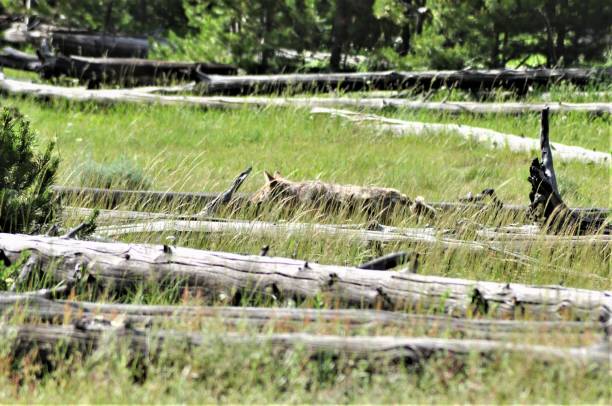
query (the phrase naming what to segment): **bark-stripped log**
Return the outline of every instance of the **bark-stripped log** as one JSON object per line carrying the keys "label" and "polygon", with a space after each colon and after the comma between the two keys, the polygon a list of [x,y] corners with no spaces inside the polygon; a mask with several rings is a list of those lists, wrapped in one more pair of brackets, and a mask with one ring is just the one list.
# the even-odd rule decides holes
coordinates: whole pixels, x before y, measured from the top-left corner
{"label": "bark-stripped log", "polygon": [[32,71],[39,71],[41,64],[36,55],[23,52],[10,47],[4,47],[0,53],[0,67],[5,67],[19,70]]}
{"label": "bark-stripped log", "polygon": [[[609,251],[611,239],[609,235],[555,236],[541,234],[537,228],[530,233],[524,232],[511,233],[511,230],[483,228],[477,231],[477,237],[484,236],[483,241],[464,240],[447,230],[430,227],[422,228],[406,228],[378,226],[376,230],[369,230],[366,225],[349,225],[285,222],[277,223],[258,221],[215,219],[182,220],[168,219],[152,221],[150,217],[148,221],[118,225],[101,226],[96,229],[96,235],[113,238],[131,234],[198,232],[210,234],[246,234],[250,236],[269,237],[300,235],[337,237],[355,241],[388,243],[397,242],[405,242],[429,246],[462,249],[478,252],[482,251],[512,249],[512,250],[527,249],[536,244],[540,247],[590,247]],[[83,216],[89,210],[78,210]],[[102,216],[108,218],[110,213],[106,212]]]}
{"label": "bark-stripped log", "polygon": [[[392,107],[413,110],[427,110],[451,113],[483,113],[516,114],[542,110],[543,104],[537,103],[485,103],[463,102],[423,102],[398,99],[376,98],[372,99],[311,97],[307,98],[291,97],[225,97],[221,96],[203,97],[183,95],[168,95],[172,93],[182,93],[194,91],[193,86],[151,87],[143,87],[131,89],[114,89],[96,90],[35,84],[8,79],[3,79],[0,84],[7,93],[26,94],[38,97],[60,98],[68,100],[106,104],[113,103],[152,103],[170,105],[182,105],[213,109],[224,109],[239,108],[248,106],[260,108],[265,107],[351,107],[377,109]],[[560,103],[552,102],[548,104],[552,112],[587,112],[601,114],[609,114],[612,110],[612,103]]]}
{"label": "bark-stripped log", "polygon": [[85,83],[90,87],[97,87],[102,83],[121,84],[130,86],[137,85],[151,85],[161,81],[185,80],[190,81],[197,80],[202,74],[214,73],[232,75],[237,73],[237,68],[229,65],[201,62],[180,62],[162,61],[132,58],[94,58],[74,56],[67,57],[62,55],[56,56],[45,56],[40,68],[41,76],[46,79],[62,76],[77,78],[81,83]]}
{"label": "bark-stripped log", "polygon": [[[5,92],[16,94],[26,94],[41,98],[56,98],[82,102],[93,102],[102,104],[119,103],[182,105],[213,109],[228,109],[249,106],[258,108],[265,107],[352,107],[378,109],[389,106],[414,110],[428,110],[455,113],[463,112],[478,113],[504,113],[515,114],[541,110],[542,104],[518,103],[483,103],[461,102],[422,102],[399,99],[330,98],[256,97],[225,97],[221,96],[203,97],[184,95],[168,95],[172,93],[186,93],[195,91],[193,85],[165,87],[144,87],[129,89],[114,89],[94,90],[81,88],[44,85],[8,79],[0,80],[0,85]],[[551,111],[566,112],[575,111],[608,114],[612,111],[611,103],[554,103],[549,103]]]}
{"label": "bark-stripped log", "polygon": [[[393,108],[407,110],[424,110],[455,114],[465,113],[480,114],[521,114],[541,111],[544,107],[548,106],[552,112],[584,112],[598,114],[607,114],[612,113],[612,103],[603,102],[581,103],[550,102],[545,103],[507,102],[492,103],[470,102],[432,102],[408,100],[399,98],[362,98],[344,97],[340,98],[312,97],[271,97],[212,96],[186,99],[186,104],[195,104],[199,100],[203,108],[209,102],[211,108],[228,108],[246,106],[265,108],[269,107],[342,108],[381,109]],[[181,89],[177,87],[166,93],[179,92],[189,92],[191,88],[187,87]]]}
{"label": "bark-stripped log", "polygon": [[326,325],[341,327],[352,332],[379,331],[383,329],[421,331],[430,334],[452,333],[468,338],[491,339],[507,339],[523,337],[530,334],[575,335],[589,334],[597,336],[606,334],[612,327],[611,323],[566,321],[523,321],[459,318],[398,312],[346,309],[317,309],[295,308],[178,306],[99,303],[48,299],[30,294],[10,294],[0,293],[0,313],[8,317],[15,316],[29,320],[39,320],[45,322],[64,323],[68,320],[86,316],[111,321],[119,318],[129,325],[204,320],[218,321],[229,326],[247,325],[254,328],[278,327],[285,331],[300,331],[307,325],[313,324],[319,327]]}
{"label": "bark-stripped log", "polygon": [[[488,129],[456,124],[427,123],[402,120],[344,110],[316,108],[311,111],[315,114],[327,114],[347,119],[352,122],[360,124],[371,124],[377,128],[394,133],[400,136],[411,135],[419,136],[438,133],[452,133],[468,140],[476,141],[490,148],[507,148],[512,151],[519,152],[531,152],[540,149],[540,144],[538,139],[502,133]],[[581,147],[552,143],[558,160],[575,160],[609,165],[611,158],[610,153],[589,150]]]}
{"label": "bark-stripped log", "polygon": [[443,339],[425,337],[355,336],[351,337],[297,333],[254,335],[232,333],[203,335],[177,332],[170,330],[151,332],[82,321],[75,326],[29,325],[0,327],[0,337],[10,337],[11,354],[26,354],[36,349],[39,356],[51,355],[58,344],[62,343],[65,351],[79,351],[87,354],[109,343],[107,339],[114,339],[127,344],[126,348],[134,360],[143,357],[154,359],[164,350],[165,345],[180,345],[188,350],[217,343],[226,346],[244,345],[281,351],[299,349],[315,359],[328,355],[396,363],[413,364],[423,362],[437,355],[459,360],[471,354],[486,356],[505,353],[525,355],[536,359],[550,361],[562,361],[608,366],[610,361],[609,345],[586,347],[559,347],[513,344],[500,341]]}
{"label": "bark-stripped log", "polygon": [[434,89],[445,87],[475,91],[494,88],[507,88],[524,94],[531,86],[545,85],[561,82],[567,82],[579,85],[585,85],[597,80],[607,80],[612,74],[612,68],[598,70],[578,69],[493,70],[431,71],[409,72],[397,72],[393,71],[381,72],[310,74],[257,75],[232,77],[210,75],[199,83],[200,91],[207,94],[235,94],[274,93],[289,90],[327,91],[340,90],[350,91],[361,90],[394,90],[411,88]]}
{"label": "bark-stripped log", "polygon": [[284,258],[242,255],[220,252],[154,245],[82,241],[40,236],[0,234],[0,250],[13,262],[18,260],[24,252],[36,255],[45,266],[49,277],[57,281],[72,280],[75,274],[86,275],[108,289],[120,289],[146,284],[180,283],[188,287],[201,288],[209,295],[243,294],[253,297],[259,295],[265,297],[270,290],[283,298],[308,299],[324,296],[341,306],[376,307],[391,309],[417,308],[437,308],[450,314],[463,315],[472,312],[480,312],[497,316],[511,317],[517,312],[556,318],[569,311],[576,318],[594,318],[607,322],[612,310],[612,292],[593,291],[555,286],[534,286],[519,284],[489,282],[413,274],[406,272],[381,272],[341,266],[323,265]]}

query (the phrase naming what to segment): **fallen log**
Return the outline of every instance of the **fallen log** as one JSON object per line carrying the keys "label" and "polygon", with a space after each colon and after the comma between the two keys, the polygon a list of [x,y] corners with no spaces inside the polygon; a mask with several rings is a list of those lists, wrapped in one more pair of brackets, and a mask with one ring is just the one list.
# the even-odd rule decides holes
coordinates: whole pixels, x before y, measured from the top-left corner
{"label": "fallen log", "polygon": [[[449,133],[456,134],[465,139],[475,141],[493,149],[506,148],[515,152],[529,152],[540,149],[540,144],[537,139],[502,133],[488,129],[456,124],[427,123],[386,118],[381,116],[360,113],[351,111],[321,108],[313,108],[312,114],[327,114],[345,119],[358,124],[371,124],[380,130],[392,132],[399,136],[410,135],[419,136],[436,133]],[[581,147],[554,143],[552,145],[556,152],[558,159],[563,160],[575,160],[609,165],[611,158],[610,153],[589,150]]]}
{"label": "fallen log", "polygon": [[4,67],[13,69],[29,71],[39,71],[41,64],[36,55],[23,52],[10,47],[4,47],[0,53],[0,67]]}
{"label": "fallen log", "polygon": [[71,352],[77,351],[86,354],[93,352],[102,346],[108,345],[108,340],[113,339],[124,344],[132,359],[156,359],[168,345],[179,345],[189,351],[198,347],[220,344],[226,346],[246,346],[283,351],[299,349],[316,360],[326,356],[342,355],[346,357],[410,365],[424,362],[433,357],[440,356],[459,360],[471,354],[486,356],[505,353],[526,355],[532,359],[574,362],[580,364],[609,365],[610,360],[609,345],[585,347],[556,347],[514,344],[499,341],[442,339],[425,337],[357,336],[351,337],[297,333],[254,335],[227,333],[221,335],[184,333],[168,330],[152,332],[108,325],[85,320],[73,326],[34,325],[0,326],[0,335],[3,339],[12,338],[9,342],[11,354],[28,354],[35,349],[42,358],[54,353],[54,349],[61,344],[64,351]]}
{"label": "fallen log", "polygon": [[97,57],[146,58],[149,46],[147,38],[122,35],[117,35],[79,30],[73,30],[47,24],[38,24],[34,27],[30,27],[21,22],[14,22],[11,27],[3,32],[3,41],[15,44],[30,44],[38,47],[43,40],[50,41],[57,51],[65,55],[76,55]]}
{"label": "fallen log", "polygon": [[[441,247],[451,249],[460,249],[478,252],[526,250],[536,245],[541,248],[564,247],[589,247],[605,251],[609,250],[612,239],[607,235],[569,236],[553,236],[540,233],[539,228],[530,233],[514,233],[485,228],[477,230],[477,237],[484,236],[484,240],[463,240],[450,230],[438,229],[432,227],[414,228],[402,228],[379,225],[374,229],[368,229],[367,225],[349,225],[284,222],[276,223],[260,221],[216,219],[208,218],[183,220],[167,219],[154,220],[150,218],[142,222],[97,227],[96,236],[114,238],[132,234],[171,233],[202,232],[208,234],[227,234],[231,235],[246,234],[255,237],[272,237],[285,236],[289,238],[295,235],[323,236],[346,239],[350,241],[392,243],[404,242],[433,247]],[[88,212],[84,210],[78,212],[83,215]],[[106,217],[101,219],[109,219],[108,211]]]}
{"label": "fallen log", "polygon": [[544,86],[554,83],[567,82],[580,86],[602,79],[607,81],[612,74],[612,68],[599,70],[575,69],[497,70],[428,71],[414,72],[397,72],[393,71],[379,72],[308,74],[250,75],[233,77],[214,75],[204,76],[199,84],[199,91],[204,94],[235,94],[276,93],[289,90],[294,91],[342,91],[420,89],[426,90],[444,87],[475,91],[494,88],[511,89],[523,94],[532,86]]}
{"label": "fallen log", "polygon": [[201,62],[177,62],[130,58],[96,58],[75,56],[51,55],[45,55],[40,70],[41,76],[46,79],[62,76],[72,77],[92,88],[98,87],[102,83],[118,84],[130,86],[137,85],[151,85],[159,82],[182,81],[190,81],[197,80],[201,75],[211,73],[231,75],[237,73],[237,68],[229,65]]}
{"label": "fallen log", "polygon": [[[489,103],[473,102],[438,102],[416,101],[397,98],[353,98],[349,97],[337,98],[313,97],[267,97],[214,96],[200,98],[203,107],[210,101],[210,108],[218,108],[224,105],[228,108],[239,106],[270,107],[339,108],[382,109],[393,108],[407,110],[424,110],[455,114],[467,113],[478,114],[520,114],[538,112],[547,106],[554,112],[584,112],[596,114],[607,114],[612,113],[612,103],[601,102],[587,103],[568,103],[562,102],[536,103],[514,102]],[[182,92],[189,91],[188,87],[183,89],[175,88],[175,91]]]}
{"label": "fallen log", "polygon": [[59,52],[65,55],[74,55],[96,57],[135,58],[147,58],[149,45],[147,37],[139,37],[120,35],[110,35],[105,33],[89,32],[80,32],[57,30],[53,30],[50,34],[49,38],[53,47]]}
{"label": "fallen log", "polygon": [[583,216],[572,210],[563,202],[558,189],[554,168],[551,144],[549,140],[548,109],[543,109],[541,115],[541,123],[540,144],[542,163],[536,158],[531,162],[529,181],[532,187],[529,196],[530,202],[528,213],[530,217],[543,225],[552,232],[560,232],[574,234],[585,234],[602,232],[609,235],[612,230],[612,226],[608,220],[595,216]]}
{"label": "fallen log", "polygon": [[325,265],[283,258],[244,255],[184,248],[141,244],[107,243],[63,239],[54,237],[0,234],[0,249],[9,262],[15,262],[26,252],[36,256],[44,268],[48,278],[56,281],[75,280],[76,274],[85,275],[101,287],[115,291],[145,284],[181,284],[187,287],[200,288],[212,297],[222,294],[235,299],[243,294],[247,297],[266,296],[271,289],[277,297],[306,300],[316,297],[326,297],[334,304],[340,306],[386,308],[384,309],[427,308],[438,309],[448,314],[463,315],[473,312],[513,318],[515,313],[534,314],[548,318],[559,318],[564,313],[571,313],[572,317],[608,321],[612,310],[612,292],[594,291],[556,286],[536,286],[508,283],[500,283],[420,275],[407,272],[381,272],[348,267]]}
{"label": "fallen log", "polygon": [[[174,93],[186,93],[193,92],[193,86],[153,87],[145,87],[129,89],[111,89],[97,90],[74,87],[63,87],[29,83],[4,78],[0,80],[0,86],[5,92],[13,94],[25,94],[41,98],[56,98],[82,102],[94,102],[103,104],[118,103],[156,104],[169,105],[183,105],[211,109],[223,109],[240,108],[248,106],[257,108],[268,107],[351,107],[375,109],[391,107],[415,110],[428,110],[452,113],[466,112],[471,113],[500,113],[517,114],[541,110],[542,104],[534,103],[483,103],[461,102],[425,102],[383,98],[376,99],[354,98],[324,98],[318,97],[306,98],[286,97],[224,97],[220,96],[204,97],[185,95],[168,95]],[[549,103],[552,111],[563,112],[587,112],[601,114],[609,114],[612,110],[611,103],[554,103]]]}
{"label": "fallen log", "polygon": [[[56,185],[51,188],[59,198],[68,203],[77,201],[81,204],[87,204],[105,208],[114,208],[124,204],[131,204],[142,209],[149,207],[153,209],[163,206],[172,206],[174,211],[181,207],[204,207],[218,197],[220,193],[212,192],[183,192],[128,190],[89,188],[70,187]],[[471,203],[451,202],[427,202],[438,211],[451,212],[479,211],[491,207],[485,203],[475,202]],[[512,220],[524,218],[529,206],[525,205],[506,204],[502,206],[493,208]],[[604,208],[577,208],[573,209],[582,216],[596,216],[604,219],[610,215],[610,209]],[[251,195],[238,193],[233,193],[231,205],[235,207],[245,207],[250,203]],[[136,220],[143,217],[138,215],[132,216],[126,212],[126,219]],[[116,217],[120,217],[121,211],[114,211]],[[194,216],[184,216],[189,219]],[[167,215],[160,218],[168,218]]]}
{"label": "fallen log", "polygon": [[450,333],[469,338],[508,340],[520,338],[530,334],[575,335],[589,334],[594,336],[603,335],[612,328],[611,323],[567,321],[524,321],[458,318],[397,312],[347,309],[322,309],[215,306],[173,306],[99,303],[64,300],[50,300],[37,295],[27,294],[8,294],[0,292],[0,314],[8,318],[14,316],[22,320],[61,323],[84,317],[111,321],[121,318],[128,327],[140,324],[150,325],[171,322],[206,320],[218,321],[228,326],[248,326],[254,328],[266,328],[276,326],[285,331],[300,331],[308,325],[314,325],[319,329],[325,325],[340,327],[351,332],[379,331],[383,329],[422,331],[428,334],[441,334]]}

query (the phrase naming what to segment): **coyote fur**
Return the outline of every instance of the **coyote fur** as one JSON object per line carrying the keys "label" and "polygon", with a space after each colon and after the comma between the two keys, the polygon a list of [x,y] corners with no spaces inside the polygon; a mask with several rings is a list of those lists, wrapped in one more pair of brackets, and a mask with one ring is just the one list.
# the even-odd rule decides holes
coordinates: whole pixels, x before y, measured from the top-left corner
{"label": "coyote fur", "polygon": [[386,219],[395,208],[408,207],[415,214],[433,217],[436,210],[425,204],[423,197],[417,197],[414,201],[398,190],[390,188],[332,184],[319,181],[292,181],[282,177],[278,171],[273,175],[264,170],[266,183],[251,199],[253,203],[276,202],[285,206],[294,207],[298,206],[319,208],[325,211],[336,211],[345,210],[350,212],[359,211],[365,212],[369,218],[378,220]]}

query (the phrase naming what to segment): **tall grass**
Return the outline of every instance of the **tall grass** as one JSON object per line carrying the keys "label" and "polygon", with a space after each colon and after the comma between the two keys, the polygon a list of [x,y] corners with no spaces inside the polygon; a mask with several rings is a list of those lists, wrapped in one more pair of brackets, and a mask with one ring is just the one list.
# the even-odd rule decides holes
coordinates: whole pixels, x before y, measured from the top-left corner
{"label": "tall grass", "polygon": [[[328,117],[312,116],[302,109],[274,109],[222,111],[203,111],[192,108],[118,105],[111,107],[52,102],[42,105],[28,100],[9,98],[1,103],[19,106],[45,139],[55,140],[62,159],[57,183],[77,186],[83,181],[81,167],[88,159],[108,163],[125,156],[150,184],[151,189],[185,191],[222,191],[245,166],[254,166],[254,173],[242,188],[249,193],[263,185],[262,170],[278,170],[291,180],[319,179],[331,182],[394,187],[411,196],[423,195],[428,200],[452,200],[492,186],[505,203],[527,204],[530,185],[526,180],[530,160],[539,154],[487,149],[449,134],[399,138]],[[128,353],[110,343],[88,358],[57,356],[53,371],[43,373],[34,356],[20,359],[15,366],[11,353],[0,352],[0,400],[30,402],[355,402],[422,403],[426,402],[607,403],[611,395],[608,371],[569,363],[540,363],[521,355],[499,355],[487,360],[473,355],[462,366],[442,358],[415,367],[337,358],[310,360],[298,349],[282,354],[264,346],[227,347],[214,338],[228,333],[221,323],[197,323],[168,320],[164,327],[209,334],[211,344],[192,352],[174,342],[159,359],[149,361],[146,379],[137,381]],[[540,239],[522,252],[532,260],[521,262],[492,251],[474,252],[406,243],[384,245],[364,244],[356,240],[321,235],[308,229],[301,233],[264,237],[244,233],[232,235],[197,233],[148,233],[124,236],[123,241],[166,243],[171,235],[176,245],[257,255],[263,245],[270,245],[269,255],[299,258],[314,262],[355,265],[386,252],[414,249],[423,255],[419,273],[476,279],[555,285],[611,290],[609,247],[550,248]],[[610,177],[609,166],[555,161],[562,197],[572,206],[610,206]],[[576,113],[552,116],[550,133],[553,141],[610,151],[609,118]],[[384,111],[389,116],[426,121],[466,123],[536,138],[538,134],[538,116],[477,116],[399,111]],[[168,304],[225,304],[188,293],[178,286],[142,285],[120,297],[79,287],[74,293],[76,299]],[[331,214],[302,210],[292,213],[271,207],[267,210],[226,210],[219,215],[230,218],[280,221],[363,224],[368,221],[363,215],[346,213]],[[462,216],[444,214],[431,223],[440,229],[459,229],[459,238],[474,239],[477,224],[493,226],[510,223],[511,219],[473,213]],[[596,344],[601,337],[585,336],[573,341],[562,335],[541,336],[536,333],[518,340],[557,345]],[[406,212],[397,212],[388,222],[388,226],[411,227],[426,225]],[[202,207],[148,204],[147,211],[195,213]],[[456,332],[414,330],[379,331],[378,334],[456,336]],[[314,333],[353,334],[339,326],[326,330],[310,325],[303,328]],[[51,285],[44,275],[30,281],[25,290]],[[135,200],[121,203],[122,209],[141,209],[145,202]],[[269,301],[243,303],[282,307],[290,303]],[[264,332],[284,331],[282,325],[267,326]],[[326,306],[317,300],[290,305]],[[80,199],[65,204],[91,206],[86,200]],[[75,224],[83,219],[67,218],[64,225]],[[247,328],[236,328],[245,333],[253,333]]]}

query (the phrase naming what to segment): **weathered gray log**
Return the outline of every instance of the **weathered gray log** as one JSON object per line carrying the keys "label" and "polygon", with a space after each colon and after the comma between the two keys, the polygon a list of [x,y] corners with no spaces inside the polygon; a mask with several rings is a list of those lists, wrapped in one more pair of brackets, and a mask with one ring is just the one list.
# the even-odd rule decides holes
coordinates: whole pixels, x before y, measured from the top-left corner
{"label": "weathered gray log", "polygon": [[35,349],[41,357],[54,352],[54,348],[61,343],[66,351],[92,352],[112,339],[125,343],[132,356],[144,356],[152,360],[163,351],[166,344],[178,344],[187,350],[216,343],[232,346],[248,345],[282,351],[298,348],[314,358],[327,355],[340,355],[352,358],[360,358],[372,361],[383,361],[395,363],[414,364],[426,361],[434,356],[441,355],[455,359],[460,359],[471,354],[477,354],[484,356],[506,353],[527,355],[531,358],[549,361],[563,361],[606,366],[610,361],[609,345],[586,347],[556,347],[514,344],[498,341],[474,340],[460,340],[419,337],[414,338],[383,336],[349,336],[312,335],[301,333],[293,333],[258,335],[249,335],[233,333],[201,335],[164,330],[153,332],[83,321],[75,326],[29,325],[0,327],[0,336],[13,338],[10,342],[12,354],[26,354]]}
{"label": "weathered gray log", "polygon": [[[36,84],[4,78],[0,83],[5,92],[15,94],[25,94],[41,98],[56,98],[82,102],[93,102],[102,104],[119,103],[182,105],[211,109],[228,109],[249,106],[258,108],[265,107],[351,107],[377,109],[389,106],[414,110],[429,110],[453,113],[465,112],[476,113],[501,113],[515,114],[541,110],[542,104],[518,103],[483,103],[461,102],[423,102],[398,99],[338,98],[250,97],[224,97],[220,96],[206,97],[191,96],[183,94],[193,92],[193,86],[152,87],[128,89],[111,89],[97,90]],[[569,112],[574,111],[609,114],[612,109],[611,103],[549,103],[551,111]],[[181,93],[181,95],[168,95],[173,93]]]}
{"label": "weathered gray log", "polygon": [[[204,207],[220,195],[215,192],[202,192],[198,193],[184,192],[127,190],[70,187],[55,185],[53,189],[54,193],[68,203],[76,200],[83,204],[89,204],[97,207],[110,208],[116,207],[123,203],[133,203],[136,207],[143,208],[150,207],[154,209],[163,206],[172,206],[176,208],[183,206],[194,207]],[[438,211],[449,212],[476,211],[489,207],[485,203],[437,202],[427,202]],[[505,204],[501,207],[493,208],[511,219],[517,219],[524,218],[528,205]],[[576,208],[575,211],[582,216],[595,216],[605,219],[610,213],[610,209],[604,208]],[[232,198],[232,205],[244,207],[248,205],[251,195],[235,193]],[[136,220],[143,217],[137,214],[132,215],[128,212],[123,212],[126,219]],[[122,216],[121,211],[115,211],[116,218]],[[168,216],[162,216],[159,218],[168,218]],[[186,218],[193,218],[193,216],[186,216]]]}
{"label": "weathered gray log", "polygon": [[468,338],[491,339],[510,339],[532,334],[573,335],[591,334],[596,336],[605,334],[612,329],[612,323],[567,321],[526,321],[459,318],[398,312],[346,309],[269,308],[265,307],[243,307],[221,306],[217,307],[197,306],[174,306],[98,303],[62,300],[50,300],[35,294],[9,294],[0,292],[0,314],[7,317],[16,316],[21,320],[63,323],[67,320],[81,317],[98,318],[110,321],[119,318],[129,325],[187,321],[206,320],[219,321],[228,326],[245,325],[255,328],[262,328],[280,325],[283,330],[300,331],[306,324],[340,326],[344,329],[361,332],[385,329],[420,331],[431,333],[442,334],[447,332]]}
{"label": "weathered gray log", "polygon": [[544,86],[552,83],[567,82],[577,85],[585,85],[597,80],[609,80],[612,70],[608,68],[599,70],[579,69],[494,70],[431,71],[411,72],[398,72],[392,71],[382,72],[314,74],[297,74],[259,75],[232,77],[210,75],[200,82],[200,92],[207,94],[235,94],[274,93],[290,90],[325,91],[342,90],[346,91],[365,90],[393,90],[413,88],[434,89],[442,87],[455,88],[473,91],[495,88],[507,88],[524,94],[531,86]]}
{"label": "weathered gray log", "polygon": [[[325,97],[258,97],[250,96],[246,97],[236,96],[213,96],[188,99],[193,102],[200,100],[201,106],[206,107],[206,103],[210,103],[210,108],[228,108],[245,106],[258,107],[299,107],[312,108],[316,107],[339,108],[382,109],[392,108],[418,111],[423,110],[457,114],[463,113],[484,114],[520,114],[538,112],[547,106],[554,112],[585,112],[597,114],[607,114],[612,113],[612,103],[603,102],[583,103],[565,103],[555,102],[543,103],[509,102],[490,103],[482,102],[434,102],[409,100],[398,98],[369,98],[343,97],[339,98]],[[187,87],[182,89],[175,87],[170,92],[185,93],[193,90]],[[170,93],[160,90],[159,92]]]}
{"label": "weathered gray log", "polygon": [[230,65],[202,62],[177,62],[130,58],[97,58],[74,56],[65,56],[61,55],[53,56],[44,56],[40,70],[41,76],[46,79],[62,76],[66,76],[75,78],[91,87],[96,87],[103,83],[119,84],[131,86],[136,85],[152,85],[162,81],[190,81],[197,80],[202,74],[213,73],[232,75],[237,73],[237,68]]}
{"label": "weathered gray log", "polygon": [[[437,229],[432,227],[414,228],[399,228],[380,225],[377,230],[369,230],[366,225],[348,225],[286,222],[278,223],[259,221],[216,219],[179,220],[167,219],[115,225],[97,227],[96,236],[113,238],[133,234],[199,232],[210,234],[247,234],[252,236],[276,237],[283,235],[288,237],[292,235],[312,235],[342,238],[355,241],[388,243],[395,242],[406,242],[429,246],[460,249],[480,252],[493,250],[520,249],[527,249],[536,244],[541,247],[576,247],[585,246],[605,250],[610,248],[611,238],[606,235],[566,236],[553,236],[542,234],[536,229],[531,233],[517,233],[513,235],[510,231],[500,231],[484,228],[480,231],[485,237],[484,241],[464,240],[454,235],[452,231]],[[493,238],[496,234],[504,237],[499,240]],[[82,210],[81,213],[85,214],[87,210]]]}
{"label": "weathered gray log", "polygon": [[4,47],[0,53],[0,67],[5,67],[19,70],[32,71],[37,71],[41,68],[41,63],[36,55],[23,52],[10,47]]}
{"label": "weathered gray log", "polygon": [[158,285],[166,283],[181,284],[187,287],[201,288],[208,294],[245,294],[249,297],[266,294],[271,288],[280,297],[301,300],[324,296],[341,306],[376,307],[389,309],[420,308],[437,308],[451,314],[463,315],[473,311],[500,316],[511,317],[517,312],[556,318],[569,311],[575,318],[609,320],[612,309],[612,292],[594,291],[556,286],[536,286],[508,283],[499,283],[421,275],[404,272],[381,272],[341,266],[323,265],[284,258],[253,256],[166,246],[69,240],[51,237],[7,234],[0,234],[0,250],[12,261],[18,260],[24,252],[36,254],[43,264],[53,264],[45,269],[49,278],[58,281],[69,280],[76,270],[94,280],[103,287],[116,290],[151,283]]}
{"label": "weathered gray log", "polygon": [[[436,133],[452,133],[471,141],[475,141],[487,147],[494,149],[505,148],[517,152],[530,152],[541,149],[539,139],[523,137],[511,134],[505,134],[489,129],[457,124],[427,123],[386,118],[378,115],[360,113],[346,110],[342,110],[322,108],[314,108],[311,113],[318,114],[326,114],[343,118],[358,124],[370,124],[383,131],[387,131],[402,136],[419,136]],[[612,159],[611,153],[595,151],[576,146],[553,143],[552,145],[555,150],[559,160],[574,160],[609,165]]]}
{"label": "weathered gray log", "polygon": [[553,163],[552,150],[549,139],[548,109],[543,109],[541,115],[541,124],[540,145],[542,160],[541,164],[536,157],[530,165],[530,175],[527,180],[531,183],[531,190],[529,194],[530,203],[528,211],[530,217],[544,225],[549,231],[575,234],[585,234],[602,232],[609,235],[612,231],[612,226],[608,220],[595,216],[582,216],[568,207],[563,201],[559,192]]}

